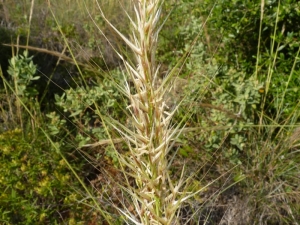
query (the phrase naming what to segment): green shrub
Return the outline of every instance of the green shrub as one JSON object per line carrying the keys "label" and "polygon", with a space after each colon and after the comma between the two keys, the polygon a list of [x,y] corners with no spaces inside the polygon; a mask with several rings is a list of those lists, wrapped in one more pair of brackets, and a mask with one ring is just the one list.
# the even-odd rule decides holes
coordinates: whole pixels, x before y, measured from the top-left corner
{"label": "green shrub", "polygon": [[27,97],[22,99],[24,100],[23,101],[27,98],[31,100],[31,97],[35,97],[38,93],[35,87],[30,87],[31,82],[39,79],[40,77],[36,75],[36,66],[33,62],[32,60],[33,56],[29,57],[28,55],[28,51],[24,51],[22,55],[13,56],[9,61],[9,67],[7,72],[11,77],[14,83],[15,91],[17,96],[22,97]]}
{"label": "green shrub", "polygon": [[[10,224],[50,224],[61,223],[58,221],[76,219],[80,222],[82,209],[78,203],[80,197],[76,192],[79,186],[67,166],[58,154],[52,148],[41,134],[34,140],[32,133],[26,133],[26,138],[23,137],[23,132],[19,129],[9,131],[5,132],[0,135],[0,161],[1,165],[0,170],[0,189],[2,190],[0,198],[0,221]],[[77,170],[81,167],[77,165]]]}
{"label": "green shrub", "polygon": [[[299,2],[294,0],[274,1],[246,1],[227,0],[218,3],[208,24],[210,30],[213,37],[221,41],[220,48],[216,55],[218,62],[246,73],[247,78],[253,75],[260,82],[264,82],[266,90],[266,103],[262,108],[270,117],[274,118],[280,114],[283,119],[292,112],[298,99],[298,88],[300,81],[298,73],[299,65],[295,62],[299,45],[298,39],[300,35],[298,18],[300,14],[300,6]],[[283,98],[285,102],[281,105]]]}
{"label": "green shrub", "polygon": [[86,217],[88,214],[82,206],[78,203],[82,197],[78,192],[82,187],[74,177],[65,161],[61,156],[63,153],[79,174],[84,164],[80,162],[75,154],[70,153],[70,147],[66,148],[62,139],[53,146],[41,131],[45,125],[44,119],[38,103],[36,99],[37,91],[31,82],[37,79],[36,72],[36,65],[33,64],[32,59],[25,50],[24,55],[17,55],[11,59],[8,73],[12,79],[6,80],[1,73],[4,82],[5,94],[2,98],[1,105],[1,116],[4,120],[2,126],[0,137],[0,187],[1,191],[0,202],[0,221],[6,224],[56,224],[65,221],[87,221]]}
{"label": "green shrub", "polygon": [[[179,150],[182,156],[190,159],[191,155],[197,159],[195,163],[207,163],[211,169],[215,167],[218,172],[212,172],[214,177],[219,172],[225,173],[234,166],[238,165],[232,174],[232,183],[239,181],[239,185],[235,186],[244,201],[248,201],[247,207],[249,207],[248,222],[253,223],[260,221],[272,224],[278,221],[286,225],[299,220],[299,197],[297,193],[298,189],[293,183],[298,183],[298,173],[299,159],[296,155],[299,138],[296,138],[299,125],[299,87],[298,64],[299,44],[297,38],[299,34],[298,23],[293,24],[299,13],[299,3],[295,1],[265,1],[261,33],[260,32],[260,12],[263,2],[258,1],[248,2],[229,0],[219,2],[213,7],[213,1],[203,1],[201,5],[194,2],[188,3],[184,1],[174,9],[174,13],[178,13],[171,22],[179,33],[173,40],[177,41],[181,44],[170,42],[173,48],[178,45],[181,54],[190,49],[190,45],[198,33],[207,16],[209,20],[202,30],[190,53],[183,71],[183,77],[189,80],[189,84],[185,87],[184,100],[177,116],[179,121],[183,118],[187,119],[187,131],[199,131],[195,133],[184,132],[182,136],[182,145]],[[186,24],[187,19],[182,18],[180,12],[185,7],[189,8],[192,22]],[[187,110],[193,113],[191,117],[186,118]],[[209,18],[208,11],[215,7]],[[177,38],[184,40],[184,46]],[[240,212],[238,217],[244,213]]]}
{"label": "green shrub", "polygon": [[[92,86],[84,88],[79,86],[78,88],[65,90],[61,96],[55,94],[55,104],[59,106],[58,110],[62,110],[61,114],[64,114],[64,117],[59,117],[56,112],[52,112],[46,115],[50,120],[47,126],[50,134],[55,135],[64,135],[68,133],[68,130],[64,129],[63,124],[67,124],[69,130],[75,130],[72,132],[76,137],[71,140],[73,144],[77,144],[81,147],[88,143],[95,142],[99,140],[108,139],[105,129],[99,118],[99,114],[106,115],[108,114],[113,116],[124,122],[126,122],[123,111],[125,103],[120,92],[111,79],[122,80],[120,70],[110,71],[110,79],[105,78],[98,83]],[[66,117],[68,122],[66,123]]]}

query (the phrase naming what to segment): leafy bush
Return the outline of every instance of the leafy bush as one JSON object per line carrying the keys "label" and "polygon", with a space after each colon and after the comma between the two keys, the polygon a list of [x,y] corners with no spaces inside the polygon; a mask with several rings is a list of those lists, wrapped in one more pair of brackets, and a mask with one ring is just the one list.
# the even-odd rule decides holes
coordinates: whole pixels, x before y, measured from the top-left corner
{"label": "leafy bush", "polygon": [[[218,3],[211,18],[208,26],[212,34],[217,38],[222,40],[220,46],[222,46],[217,53],[218,62],[234,68],[239,71],[245,71],[247,78],[253,75],[260,82],[264,82],[265,87],[266,103],[263,108],[268,115],[274,118],[279,114],[284,118],[290,114],[293,110],[298,98],[297,92],[300,81],[298,74],[299,65],[296,62],[299,46],[299,26],[298,19],[300,11],[300,6],[298,1],[292,0],[259,2],[261,1],[246,2],[231,0],[227,0]],[[272,101],[276,95],[277,101]],[[281,104],[284,97],[284,105]],[[217,30],[221,32],[212,32]]]}
{"label": "leafy bush", "polygon": [[15,94],[20,97],[27,97],[22,100],[25,100],[26,98],[30,99],[31,97],[35,97],[38,93],[35,87],[30,87],[31,82],[35,80],[37,80],[41,77],[35,75],[36,73],[36,69],[37,69],[32,60],[33,56],[29,57],[28,55],[28,51],[23,51],[23,55],[19,55],[12,57],[9,61],[9,67],[7,72],[11,77],[14,83],[14,87],[16,88],[16,93]]}
{"label": "leafy bush", "polygon": [[[111,79],[122,80],[120,70],[110,71],[110,79],[105,78],[97,84],[87,88],[79,87],[72,89],[65,90],[61,96],[55,94],[55,104],[59,106],[59,110],[62,109],[64,115],[70,123],[67,123],[70,130],[75,129],[74,133],[76,137],[72,141],[76,142],[80,147],[92,141],[96,142],[99,140],[108,139],[106,132],[99,118],[99,114],[104,115],[108,114],[113,116],[121,121],[125,122],[123,111],[125,104],[117,87],[113,83]],[[60,118],[57,116],[57,112],[52,112],[46,115],[51,119],[48,125],[49,131],[52,135],[65,134],[69,131],[64,130],[62,125],[66,123],[65,117]]]}
{"label": "leafy bush", "polygon": [[[35,97],[37,94],[36,90],[30,82],[39,78],[35,75],[36,67],[26,51],[24,54],[13,57],[10,61],[10,66],[7,72],[12,78],[8,81],[1,75],[3,79],[6,92],[6,96],[2,98],[1,105],[1,116],[4,120],[2,125],[3,127],[0,137],[0,161],[1,165],[0,170],[0,189],[2,190],[0,198],[0,212],[1,216],[0,220],[6,224],[54,224],[62,221],[76,221],[80,224],[80,220],[87,221],[84,207],[77,204],[81,197],[77,192],[81,187],[76,179],[75,179],[66,162],[61,156],[61,154],[66,154],[71,148],[66,148],[58,142],[52,145],[43,133],[39,129],[44,127],[44,118],[42,117],[39,105]],[[76,171],[80,172],[83,164],[79,162],[76,154],[69,154],[67,158]],[[16,114],[12,112],[19,112]]]}
{"label": "leafy bush", "polygon": [[[1,165],[0,170],[0,189],[2,190],[0,198],[0,212],[1,216],[0,221],[10,224],[55,224],[62,220],[70,220],[75,219],[80,222],[82,209],[78,204],[79,196],[75,190],[79,186],[65,163],[61,158],[51,147],[42,135],[37,136],[34,142],[33,133],[27,133],[25,139],[20,129],[17,129],[5,132],[0,135],[0,143],[1,147],[0,156],[0,161]],[[77,169],[81,168],[77,164]],[[70,183],[72,187],[70,190]]]}
{"label": "leafy bush", "polygon": [[[170,20],[179,32],[176,38],[183,38],[185,45],[177,46],[188,51],[192,42],[207,16],[208,20],[190,53],[182,74],[190,81],[185,88],[184,100],[178,114],[179,120],[186,118],[187,110],[193,113],[187,123],[187,130],[200,131],[196,133],[184,133],[183,145],[179,151],[185,157],[190,158],[191,154],[187,149],[194,148],[201,149],[199,157],[195,156],[196,149],[191,151],[198,161],[209,162],[209,166],[216,164],[217,171],[225,173],[234,166],[239,165],[231,176],[232,182],[239,181],[239,185],[235,186],[244,201],[248,201],[248,223],[261,220],[267,223],[273,223],[277,221],[288,224],[298,220],[299,216],[298,210],[299,196],[288,194],[298,190],[292,183],[297,181],[290,178],[298,176],[297,168],[300,161],[295,155],[299,140],[294,133],[299,124],[299,101],[297,96],[299,83],[298,68],[298,41],[292,37],[298,37],[297,25],[291,26],[292,17],[295,21],[299,11],[299,3],[295,1],[270,1],[266,2],[262,23],[262,31],[260,35],[260,11],[262,2],[246,2],[230,0],[219,2],[215,5],[210,1],[205,1],[201,4],[186,2],[174,9],[174,13],[178,13],[179,20]],[[193,22],[186,24],[180,13],[183,8],[191,6],[190,10]],[[208,17],[209,9],[214,8],[212,14]],[[293,139],[294,146],[289,142]],[[185,50],[180,50],[182,55]],[[216,45],[216,49],[210,48]]]}

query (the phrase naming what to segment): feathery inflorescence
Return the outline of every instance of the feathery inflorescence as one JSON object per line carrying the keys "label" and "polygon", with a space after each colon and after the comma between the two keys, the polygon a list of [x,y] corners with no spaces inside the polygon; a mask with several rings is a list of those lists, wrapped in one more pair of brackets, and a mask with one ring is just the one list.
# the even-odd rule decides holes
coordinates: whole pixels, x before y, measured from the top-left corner
{"label": "feathery inflorescence", "polygon": [[[126,61],[122,55],[118,52],[119,57],[123,60],[128,76],[128,80],[126,84],[125,91],[130,103],[128,107],[131,116],[130,120],[133,127],[133,131],[122,126],[114,126],[123,136],[129,147],[130,153],[128,157],[120,156],[123,163],[133,171],[132,176],[135,178],[137,189],[127,190],[131,195],[133,203],[135,207],[135,213],[139,218],[129,213],[128,211],[120,210],[130,221],[136,224],[174,224],[176,220],[175,216],[181,202],[179,192],[182,182],[173,185],[168,173],[168,163],[167,154],[170,149],[171,143],[176,133],[176,129],[170,129],[170,123],[175,111],[170,111],[164,100],[165,90],[164,86],[158,86],[159,68],[156,62],[155,56],[160,26],[160,17],[162,5],[162,0],[138,0],[134,6],[135,20],[129,17],[133,28],[131,41],[122,34],[106,19],[106,21],[124,41],[134,53],[136,62],[136,66]],[[100,10],[104,19],[104,13]],[[129,87],[131,83],[133,87]]]}

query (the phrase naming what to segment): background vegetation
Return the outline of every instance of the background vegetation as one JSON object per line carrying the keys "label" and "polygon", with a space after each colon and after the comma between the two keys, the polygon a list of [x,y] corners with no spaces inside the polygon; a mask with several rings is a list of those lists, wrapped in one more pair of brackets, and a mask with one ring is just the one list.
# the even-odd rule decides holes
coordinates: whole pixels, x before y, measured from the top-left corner
{"label": "background vegetation", "polygon": [[[299,168],[300,159],[299,88],[300,84],[299,67],[299,29],[300,3],[294,0],[254,1],[242,1],[232,0],[214,1],[170,0],[163,3],[162,20],[167,19],[160,34],[157,52],[158,61],[161,65],[160,76],[161,80],[174,68],[179,75],[174,78],[171,92],[165,100],[171,108],[179,106],[172,124],[186,124],[173,147],[176,157],[172,159],[171,176],[179,181],[183,164],[193,177],[187,188],[191,193],[204,189],[185,203],[178,212],[182,224],[296,224],[300,221]],[[123,53],[128,61],[135,60],[124,43],[99,14],[96,1],[50,1],[51,8],[42,0],[7,1],[1,0],[0,5],[0,52],[1,76],[2,80],[0,98],[1,119],[0,130],[0,222],[6,224],[109,224],[123,224],[125,219],[116,208],[126,207],[131,210],[130,198],[123,193],[121,187],[125,182],[118,154],[128,155],[128,148],[112,128],[103,123],[99,115],[110,115],[131,129],[126,112],[127,102],[117,85],[124,85],[124,66],[113,49]],[[130,35],[130,24],[125,13],[132,14],[132,5],[127,1],[107,1],[100,2],[109,21],[126,36]],[[100,33],[96,25],[102,29]]]}

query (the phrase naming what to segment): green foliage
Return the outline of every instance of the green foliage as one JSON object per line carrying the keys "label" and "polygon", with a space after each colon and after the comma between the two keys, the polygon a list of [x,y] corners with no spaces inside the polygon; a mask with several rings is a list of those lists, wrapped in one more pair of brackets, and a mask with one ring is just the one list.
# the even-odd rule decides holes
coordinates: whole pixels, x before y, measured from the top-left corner
{"label": "green foliage", "polygon": [[[6,118],[3,125],[5,128],[0,135],[0,189],[2,190],[0,198],[0,221],[6,224],[57,224],[63,221],[77,221],[78,223],[82,220],[87,221],[84,207],[78,204],[81,197],[76,191],[82,187],[74,177],[67,164],[61,157],[61,153],[65,154],[69,149],[64,146],[63,142],[56,142],[53,146],[45,136],[38,128],[44,128],[44,122],[38,102],[34,97],[37,95],[35,87],[30,88],[31,82],[39,78],[35,75],[36,67],[26,51],[23,55],[13,57],[10,61],[10,66],[8,72],[12,79],[8,81],[1,75],[4,80],[6,95],[1,102],[1,112],[2,118]],[[67,158],[76,171],[80,172],[83,165],[73,153],[72,156],[67,155]],[[52,121],[59,120],[54,114],[50,114]],[[58,124],[62,127],[65,121],[61,120]],[[55,150],[60,148],[60,154]],[[31,110],[30,115],[26,110]],[[21,120],[15,118],[21,116]],[[53,122],[56,126],[58,122]],[[16,114],[12,112],[19,112]]]}
{"label": "green foliage", "polygon": [[[292,18],[296,16],[300,4],[296,1],[282,2],[274,1],[266,3],[263,16],[261,37],[259,33],[261,2],[245,2],[229,0],[220,2],[215,5],[210,1],[204,1],[200,4],[193,2],[185,2],[174,9],[174,17],[178,19],[170,22],[176,24],[178,32],[177,38],[182,38],[184,43],[191,43],[202,27],[200,38],[192,50],[187,61],[184,73],[188,75],[191,85],[187,87],[186,100],[183,105],[183,110],[190,106],[190,110],[195,114],[192,118],[196,119],[195,123],[201,122],[202,127],[209,127],[213,124],[222,127],[232,127],[229,133],[225,131],[213,131],[200,140],[208,142],[205,147],[217,149],[223,144],[225,139],[230,142],[224,142],[236,148],[233,152],[240,152],[247,141],[244,137],[251,124],[256,123],[262,107],[266,115],[274,117],[279,114],[282,119],[293,111],[298,100],[297,93],[300,79],[297,70],[298,66],[296,62],[298,45],[295,38],[298,34],[290,24]],[[215,50],[213,56],[209,55],[213,43],[222,47]],[[182,11],[192,10],[188,18],[180,17]],[[206,24],[203,25],[209,11],[215,7]],[[180,47],[182,52],[190,48],[189,44]],[[256,57],[258,51],[259,53],[258,68],[256,68]],[[261,43],[258,50],[258,39]],[[245,124],[249,127],[241,129]],[[279,12],[278,19],[275,13]],[[263,101],[267,102],[262,106]]]}
{"label": "green foliage", "polygon": [[[249,78],[253,73],[260,82],[265,82],[267,89],[267,101],[263,109],[270,116],[274,118],[277,114],[281,114],[283,120],[285,116],[287,116],[294,110],[294,106],[298,99],[297,93],[300,82],[298,74],[299,65],[295,62],[299,45],[299,25],[298,18],[300,14],[299,7],[299,2],[294,0],[278,1],[266,1],[264,5],[261,1],[249,1],[245,2],[230,0],[219,2],[214,10],[214,14],[210,19],[209,25],[212,35],[219,34],[218,39],[222,38],[222,48],[217,52],[217,58],[219,63],[223,63],[240,71],[244,71]],[[284,103],[280,105],[282,101],[281,96],[284,96]],[[216,34],[216,30],[221,31]]]}
{"label": "green foliage", "polygon": [[173,67],[178,61],[183,54],[187,44],[191,44],[195,36],[200,32],[203,19],[199,14],[199,8],[202,3],[199,1],[190,1],[182,0],[182,1],[175,3],[172,1],[164,1],[164,10],[163,15],[164,17],[169,16],[168,20],[165,22],[164,27],[161,32],[157,50],[158,60],[163,64],[169,67],[165,69],[172,69]]}
{"label": "green foliage", "polygon": [[20,96],[33,97],[37,95],[38,93],[35,87],[30,87],[31,81],[37,80],[41,77],[35,76],[36,72],[36,65],[34,65],[32,60],[33,56],[29,57],[28,55],[28,51],[24,51],[23,55],[19,55],[15,56],[9,60],[9,67],[7,72],[12,78],[13,79],[16,90],[16,95]]}
{"label": "green foliage", "polygon": [[[51,112],[46,115],[49,119],[47,126],[47,130],[58,143],[63,144],[64,140],[60,138],[64,136],[72,143],[72,146],[76,145],[80,148],[87,144],[94,143],[100,140],[105,140],[109,139],[106,129],[102,124],[99,114],[104,115],[108,114],[113,116],[121,122],[125,123],[126,119],[124,116],[123,110],[125,107],[125,103],[119,91],[113,83],[112,78],[113,76],[116,81],[121,82],[122,80],[120,70],[110,72],[111,79],[106,78],[95,85],[87,88],[78,87],[75,89],[67,89],[61,96],[55,95],[56,103],[63,111],[64,117],[58,115],[57,112]],[[102,160],[107,160],[116,167],[120,166],[116,154],[115,150],[109,145],[103,149],[104,153],[98,153],[101,157]],[[85,149],[86,153],[93,152],[92,154],[94,154],[93,150]]]}
{"label": "green foliage", "polygon": [[[291,190],[297,192],[292,183],[297,181],[290,178],[298,176],[297,168],[300,161],[294,154],[298,151],[291,145],[290,140],[296,138],[291,138],[294,128],[285,128],[285,126],[299,127],[299,98],[298,53],[299,45],[298,40],[299,32],[297,21],[293,27],[291,22],[296,20],[299,13],[299,2],[293,1],[268,1],[264,6],[261,34],[260,33],[260,13],[262,1],[246,2],[230,0],[217,2],[210,18],[208,14],[214,3],[210,1],[202,1],[201,4],[184,2],[173,11],[179,19],[170,21],[175,27],[179,34],[173,40],[183,39],[185,46],[177,45],[182,53],[190,49],[190,46],[201,26],[203,29],[190,54],[183,71],[183,76],[187,77],[189,83],[185,88],[185,98],[179,111],[177,120],[186,119],[187,110],[192,113],[186,125],[192,127],[199,127],[200,132],[196,134],[183,134],[185,144],[179,150],[180,154],[187,158],[186,145],[191,146],[195,145],[202,150],[197,161],[216,163],[218,170],[227,171],[235,165],[240,165],[233,173],[233,180],[241,183],[238,187],[244,197],[250,199],[249,206],[257,207],[249,217],[251,223],[258,221],[257,214],[266,223],[277,221],[288,224],[298,220],[299,214],[298,210],[299,196],[295,195],[293,197],[288,194]],[[186,7],[190,9],[189,17],[194,18],[192,22],[186,24],[180,13]],[[209,21],[203,26],[206,17]],[[292,210],[287,213],[286,208]],[[170,41],[174,48],[175,43]]]}
{"label": "green foliage", "polygon": [[[74,179],[66,164],[52,148],[42,135],[38,136],[33,142],[33,134],[27,132],[25,140],[21,129],[16,129],[0,134],[0,144],[1,148],[0,153],[0,187],[1,191],[0,202],[0,221],[10,224],[53,224],[58,223],[62,219],[59,213],[74,211],[74,218],[80,219],[80,210],[82,210],[78,204],[80,196],[70,189],[70,184],[74,189],[80,186]],[[77,169],[81,168],[77,164]]]}
{"label": "green foliage", "polygon": [[[205,144],[205,149],[211,152],[224,147],[224,142],[226,146],[226,151],[223,151],[223,157],[227,158],[235,164],[241,162],[240,157],[247,140],[244,136],[248,128],[243,128],[245,124],[252,124],[257,113],[256,110],[261,100],[261,95],[258,90],[263,87],[263,83],[259,82],[254,76],[248,76],[245,72],[237,70],[231,67],[224,66],[220,67],[218,63],[214,58],[209,56],[206,51],[207,47],[199,40],[192,49],[187,60],[184,73],[189,75],[189,83],[185,90],[185,98],[182,104],[182,115],[186,116],[186,108],[193,114],[191,123],[209,130],[213,126],[217,126],[222,129],[213,129],[200,135],[198,140]],[[185,39],[185,51],[190,50],[190,45],[198,31],[202,23],[200,18],[194,18],[193,22],[181,28],[181,32]]]}
{"label": "green foliage", "polygon": [[[117,117],[118,118],[122,119],[122,106],[120,103],[122,99],[121,95],[117,89],[109,79],[104,79],[101,83],[91,87],[88,87],[85,89],[81,87],[77,87],[76,89],[70,89],[66,90],[61,96],[55,95],[56,103],[63,111],[73,124],[77,127],[79,132],[78,140],[80,140],[80,146],[84,145],[92,136],[97,140],[106,139],[105,131],[103,128],[99,127],[100,125],[99,117],[97,113],[104,115],[109,114]],[[64,122],[57,119],[53,113],[51,113],[47,116],[53,120],[48,127],[52,129],[51,133],[57,133],[59,129]],[[58,123],[56,127],[52,127],[56,125],[53,123]],[[117,76],[121,74],[116,73]],[[84,139],[82,135],[86,136]]]}
{"label": "green foliage", "polygon": [[50,120],[48,122],[47,127],[50,135],[59,135],[61,131],[62,131],[65,124],[66,124],[66,120],[62,119],[58,116],[56,112],[52,112],[46,115]]}

